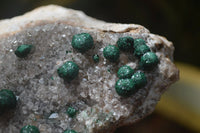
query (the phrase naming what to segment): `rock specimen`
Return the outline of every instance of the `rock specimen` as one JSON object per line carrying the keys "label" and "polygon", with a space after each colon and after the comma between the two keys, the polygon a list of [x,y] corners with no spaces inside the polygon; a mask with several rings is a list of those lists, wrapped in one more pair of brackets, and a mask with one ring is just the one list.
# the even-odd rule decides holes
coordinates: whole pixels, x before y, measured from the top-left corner
{"label": "rock specimen", "polygon": [[[35,10],[22,16],[0,21],[0,90],[7,89],[13,91],[17,98],[17,105],[15,109],[0,116],[0,133],[17,133],[22,128],[27,125],[31,125],[37,127],[41,133],[60,133],[67,132],[90,133],[108,133],[113,132],[116,127],[136,122],[152,112],[162,93],[166,90],[168,86],[178,80],[179,76],[178,70],[173,63],[173,56],[174,48],[171,42],[167,41],[164,37],[152,34],[143,26],[132,24],[117,24],[100,21],[87,16],[82,12],[53,5],[42,7]],[[120,76],[127,70],[132,73],[124,79],[118,79],[117,74],[119,68],[126,65],[130,67],[121,70]],[[69,107],[77,111],[73,113],[73,117],[70,117]],[[134,51],[138,45],[147,45],[140,48],[138,48],[134,55]],[[116,91],[117,88],[121,94],[127,97],[120,96]],[[133,89],[130,91],[124,91],[124,85],[126,89]],[[81,40],[76,38],[81,36]],[[139,49],[143,49],[142,53]]]}

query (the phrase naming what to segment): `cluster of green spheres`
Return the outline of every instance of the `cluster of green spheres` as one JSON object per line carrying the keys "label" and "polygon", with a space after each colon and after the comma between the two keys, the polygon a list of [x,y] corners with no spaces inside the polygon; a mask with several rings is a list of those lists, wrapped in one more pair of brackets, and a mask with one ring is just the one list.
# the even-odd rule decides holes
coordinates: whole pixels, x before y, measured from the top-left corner
{"label": "cluster of green spheres", "polygon": [[[151,52],[151,49],[147,46],[145,41],[142,39],[134,39],[131,37],[127,36],[125,37],[120,37],[117,42],[117,44],[120,50],[123,51],[134,51],[133,54],[135,56],[139,59],[139,68],[143,69],[144,70],[151,70],[155,68],[159,61],[158,58],[155,53]],[[143,87],[147,84],[147,79],[145,73],[141,71],[138,71],[134,73],[134,70],[129,66],[125,65],[125,66],[120,67],[117,73],[117,75],[119,79],[116,83],[115,85],[115,89],[118,94],[119,95],[123,97],[128,97],[130,96],[139,89]],[[104,56],[105,58],[109,60],[105,55]]]}
{"label": "cluster of green spheres", "polygon": [[134,70],[129,66],[125,65],[125,66],[120,67],[118,71],[117,75],[119,79],[116,83],[115,85],[115,89],[118,94],[119,95],[123,97],[128,97],[130,96],[139,89],[143,87],[147,84],[147,80],[145,74],[143,72],[139,71],[138,71],[134,73]]}
{"label": "cluster of green spheres", "polygon": [[20,131],[20,133],[40,133],[39,129],[35,126],[31,125],[27,125],[23,127]]}
{"label": "cluster of green spheres", "polygon": [[0,115],[3,114],[3,113],[15,108],[17,103],[16,97],[14,93],[10,90],[6,89],[2,89],[1,91],[0,89]]}

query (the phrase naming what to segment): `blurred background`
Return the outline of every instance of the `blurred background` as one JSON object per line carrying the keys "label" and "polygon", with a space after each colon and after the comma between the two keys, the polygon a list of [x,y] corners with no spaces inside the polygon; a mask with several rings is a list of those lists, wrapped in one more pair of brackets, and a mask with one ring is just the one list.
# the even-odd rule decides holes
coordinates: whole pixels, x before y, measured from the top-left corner
{"label": "blurred background", "polygon": [[153,33],[164,36],[169,40],[173,42],[175,47],[175,55],[174,53],[175,63],[180,70],[180,81],[170,87],[166,93],[162,96],[161,100],[157,106],[155,112],[141,121],[133,125],[125,126],[117,129],[115,133],[193,133],[200,132],[200,42],[200,0],[1,0],[0,5],[0,19],[4,19],[13,17],[17,15],[21,15],[28,11],[40,6],[50,4],[57,4],[66,7],[84,11],[88,15],[105,21],[119,23],[131,23],[143,25]]}

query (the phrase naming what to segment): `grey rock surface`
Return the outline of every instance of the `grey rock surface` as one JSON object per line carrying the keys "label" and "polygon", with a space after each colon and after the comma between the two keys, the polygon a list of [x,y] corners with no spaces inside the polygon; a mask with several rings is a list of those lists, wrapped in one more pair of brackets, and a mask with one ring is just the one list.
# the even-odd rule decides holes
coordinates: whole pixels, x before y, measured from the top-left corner
{"label": "grey rock surface", "polygon": [[[18,104],[16,109],[0,117],[0,133],[17,133],[25,125],[29,124],[37,126],[41,133],[62,133],[66,128],[73,129],[80,133],[106,133],[113,132],[116,127],[136,122],[152,112],[162,93],[173,83],[179,79],[179,74],[178,70],[173,63],[173,55],[174,49],[173,44],[163,37],[156,35],[150,33],[147,29],[142,26],[133,24],[117,24],[100,21],[87,16],[82,12],[53,5],[49,5],[34,10],[22,16],[0,21],[0,89],[11,89],[18,97]],[[141,38],[145,40],[147,44],[158,57],[160,62],[155,70],[148,72],[144,72],[147,76],[148,84],[143,88],[139,90],[132,96],[128,98],[121,98],[115,91],[115,84],[117,80],[117,70],[123,65],[128,65],[137,70],[138,66],[138,60],[130,53],[121,52],[119,63],[111,63],[103,57],[103,48],[109,44],[116,45],[118,38],[124,36],[131,36],[134,38]],[[71,45],[72,36],[83,32],[90,33],[94,40],[95,46],[86,53],[82,54],[73,49]],[[65,82],[57,75],[57,70],[64,62],[73,60],[80,66],[79,76],[70,83]],[[22,59],[17,58],[13,51],[21,44],[31,44],[35,46],[35,51],[26,58]],[[69,118],[66,112],[68,106],[72,106],[79,110],[75,118]],[[91,56],[97,53],[100,57],[100,63],[94,63]],[[71,51],[66,54],[66,50]]]}

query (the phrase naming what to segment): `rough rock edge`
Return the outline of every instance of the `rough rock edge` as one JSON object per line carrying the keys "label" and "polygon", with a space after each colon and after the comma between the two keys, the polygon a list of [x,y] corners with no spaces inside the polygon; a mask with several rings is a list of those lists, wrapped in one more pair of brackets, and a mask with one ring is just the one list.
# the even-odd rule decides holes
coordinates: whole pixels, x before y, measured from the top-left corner
{"label": "rough rock edge", "polygon": [[[103,32],[126,33],[131,33],[144,34],[146,33],[156,40],[157,45],[161,44],[164,45],[169,48],[170,47],[174,48],[172,42],[168,41],[166,38],[156,35],[150,33],[147,29],[142,26],[134,24],[126,24],[108,23],[86,16],[82,11],[78,11],[70,9],[67,9],[59,6],[53,5],[48,5],[50,6],[46,6],[38,8],[32,11],[21,16],[10,19],[0,21],[0,38],[13,35],[13,34],[17,33],[26,28],[34,27],[34,26],[57,22],[58,23],[64,23],[73,26],[80,27],[84,29],[96,29]],[[175,73],[174,74],[169,76],[170,77],[174,80],[170,80],[168,85],[161,88],[155,89],[150,91],[144,102],[140,108],[136,109],[135,113],[139,114],[129,118],[118,124],[118,126],[126,125],[127,124],[131,124],[133,119],[135,119],[134,123],[135,122],[136,122],[152,112],[153,112],[155,106],[157,102],[160,98],[160,96],[166,89],[169,85],[173,83],[177,80],[179,79],[179,74],[178,70],[173,63],[169,60],[168,64],[169,63],[173,66],[175,66],[171,68],[174,69]],[[115,130],[116,126],[109,129],[111,131]],[[169,55],[173,55],[173,51],[171,51]],[[172,56],[168,58],[172,60],[174,60]],[[152,99],[152,94],[154,97],[153,101]]]}

